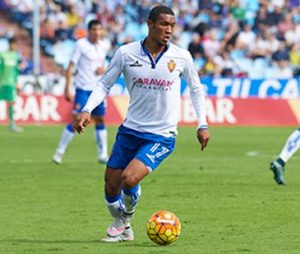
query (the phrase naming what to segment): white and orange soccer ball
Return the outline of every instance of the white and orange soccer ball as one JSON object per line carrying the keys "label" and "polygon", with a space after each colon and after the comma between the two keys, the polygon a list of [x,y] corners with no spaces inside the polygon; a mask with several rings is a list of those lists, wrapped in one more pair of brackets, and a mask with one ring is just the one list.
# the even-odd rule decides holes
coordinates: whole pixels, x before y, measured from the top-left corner
{"label": "white and orange soccer ball", "polygon": [[168,211],[162,210],[160,210],[151,215],[147,222],[147,234],[150,240],[159,245],[168,245],[173,243],[177,240],[180,235],[181,231],[181,225],[179,220],[177,216],[173,213]]}

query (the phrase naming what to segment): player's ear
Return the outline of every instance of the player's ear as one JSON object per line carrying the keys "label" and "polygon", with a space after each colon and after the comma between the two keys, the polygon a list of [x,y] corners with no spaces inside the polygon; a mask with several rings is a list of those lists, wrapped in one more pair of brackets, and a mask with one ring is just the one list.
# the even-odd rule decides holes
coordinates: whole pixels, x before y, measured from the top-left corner
{"label": "player's ear", "polygon": [[154,22],[152,20],[148,19],[147,22],[149,28],[152,28],[154,26]]}

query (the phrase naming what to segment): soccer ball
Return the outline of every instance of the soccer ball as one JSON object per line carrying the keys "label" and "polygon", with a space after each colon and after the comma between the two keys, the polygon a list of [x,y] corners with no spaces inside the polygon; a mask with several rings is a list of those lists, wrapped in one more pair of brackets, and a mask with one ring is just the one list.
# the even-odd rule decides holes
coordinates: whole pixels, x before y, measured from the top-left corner
{"label": "soccer ball", "polygon": [[181,225],[179,220],[177,216],[173,213],[168,211],[160,210],[151,215],[147,222],[147,234],[150,240],[159,245],[168,245],[174,243],[178,238],[181,232]]}

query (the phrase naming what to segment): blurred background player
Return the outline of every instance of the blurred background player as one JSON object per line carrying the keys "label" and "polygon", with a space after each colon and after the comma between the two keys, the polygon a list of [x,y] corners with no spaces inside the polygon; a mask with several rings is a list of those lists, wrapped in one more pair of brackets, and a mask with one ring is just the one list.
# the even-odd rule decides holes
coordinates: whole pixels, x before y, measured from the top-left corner
{"label": "blurred background player", "polygon": [[274,174],[274,178],[276,182],[280,185],[285,185],[284,175],[285,165],[288,161],[293,155],[300,147],[300,128],[296,130],[288,137],[288,138],[282,150],[277,159],[272,162],[271,161],[270,168]]}
{"label": "blurred background player", "polygon": [[130,96],[130,100],[127,117],[119,128],[111,155],[108,161],[105,176],[105,198],[107,207],[114,220],[107,230],[107,236],[101,240],[106,242],[132,241],[134,237],[130,222],[141,195],[140,181],[158,167],[160,163],[170,155],[174,149],[180,110],[180,88],[181,76],[185,79],[189,85],[191,98],[197,116],[198,124],[196,135],[202,150],[207,146],[210,137],[206,119],[206,108],[204,90],[193,64],[193,60],[189,52],[169,42],[174,32],[175,24],[175,16],[173,11],[165,6],[159,5],[151,9],[148,20],[148,35],[144,40],[126,44],[117,50],[107,70],[96,86],[79,116],[74,120],[74,128],[78,133],[82,133],[85,127],[90,121],[90,115],[94,108],[102,102],[119,75],[123,73]]}
{"label": "blurred background player", "polygon": [[[65,97],[67,101],[71,101],[72,97],[70,89],[72,76],[75,66],[77,66],[75,80],[74,82],[76,89],[74,101],[73,118],[77,116],[77,115],[85,104],[90,94],[100,77],[104,72],[105,58],[110,48],[110,44],[108,40],[104,39],[104,32],[100,21],[96,20],[91,20],[88,24],[88,36],[77,41],[73,52],[71,60],[65,74],[66,81],[65,92]],[[106,109],[105,100],[91,112],[95,125],[95,134],[98,151],[98,161],[101,163],[106,163],[108,157],[107,152],[107,132],[104,121],[104,117]],[[52,159],[55,163],[60,164],[62,161],[63,156],[68,146],[75,134],[71,123],[65,127],[54,155]]]}
{"label": "blurred background player", "polygon": [[9,123],[9,127],[12,131],[17,132],[21,132],[24,130],[20,127],[15,125],[14,120],[14,105],[16,98],[16,94],[20,91],[17,83],[18,79],[20,58],[17,49],[17,41],[12,37],[9,41],[9,47],[8,51],[2,52],[0,54],[0,100],[5,100],[8,105]]}

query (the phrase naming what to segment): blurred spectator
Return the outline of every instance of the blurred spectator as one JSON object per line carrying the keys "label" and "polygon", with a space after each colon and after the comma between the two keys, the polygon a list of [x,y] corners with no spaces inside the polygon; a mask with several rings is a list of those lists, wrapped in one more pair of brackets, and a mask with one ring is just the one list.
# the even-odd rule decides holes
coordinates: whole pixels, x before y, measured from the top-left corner
{"label": "blurred spectator", "polygon": [[222,51],[220,55],[218,55],[214,58],[214,62],[216,67],[214,72],[214,76],[218,76],[229,77],[234,75],[234,71],[235,65],[234,63],[231,59],[229,53],[225,50],[223,51]]}
{"label": "blurred spectator", "polygon": [[287,60],[279,60],[281,61],[274,62],[271,66],[267,71],[266,74],[266,78],[287,79],[292,78],[293,76],[293,72],[292,68],[289,67],[288,62]]}
{"label": "blurred spectator", "polygon": [[254,20],[253,30],[257,33],[261,31],[261,27],[264,25],[267,25],[268,21],[267,20],[267,9],[261,6]]}
{"label": "blurred spectator", "polygon": [[199,57],[199,53],[202,56],[204,56],[204,49],[202,44],[201,41],[200,35],[198,33],[194,33],[191,41],[188,46],[188,50],[189,50],[193,58]]}
{"label": "blurred spectator", "polygon": [[214,30],[208,30],[203,37],[203,41],[202,39],[204,50],[205,48],[206,56],[213,57],[219,53],[220,53],[221,46],[220,45],[220,41],[217,40],[216,35],[216,31]]}
{"label": "blurred spectator", "polygon": [[247,48],[248,49],[249,49],[254,45],[256,37],[256,35],[249,24],[244,24],[243,29],[239,34],[237,38],[238,44],[239,42],[242,46]]}
{"label": "blurred spectator", "polygon": [[44,42],[46,44],[50,44],[54,43],[56,39],[55,34],[55,29],[52,22],[50,20],[46,19],[45,21],[41,23],[40,28],[40,36],[42,43]]}
{"label": "blurred spectator", "polygon": [[244,23],[242,22],[246,21],[246,9],[242,6],[240,5],[238,0],[233,0],[231,1],[230,2],[231,6],[230,8],[230,12],[235,20],[239,21],[240,23]]}
{"label": "blurred spectator", "polygon": [[279,46],[278,50],[275,51],[272,55],[273,62],[274,61],[278,61],[276,62],[283,60],[288,61],[289,59],[289,51],[284,42],[281,42]]}
{"label": "blurred spectator", "polygon": [[75,29],[75,27],[79,25],[81,21],[81,17],[79,16],[77,10],[76,12],[76,8],[75,5],[71,5],[69,8],[69,10],[66,15],[66,22],[69,28],[71,29]]}
{"label": "blurred spectator", "polygon": [[274,26],[278,25],[279,22],[283,20],[284,14],[281,5],[281,3],[276,4],[269,6],[269,10],[267,16],[267,24],[270,26]]}
{"label": "blurred spectator", "polygon": [[292,9],[300,7],[300,0],[289,0],[288,2],[288,6],[291,10]]}
{"label": "blurred spectator", "polygon": [[26,59],[23,58],[23,59],[19,65],[19,70],[20,74],[25,75],[34,73],[33,72],[33,62],[30,58]]}
{"label": "blurred spectator", "polygon": [[291,64],[295,69],[300,67],[300,59],[299,44],[294,44],[291,49],[289,53],[289,60]]}

